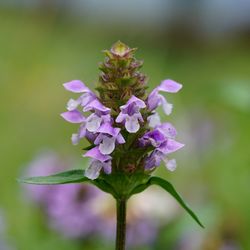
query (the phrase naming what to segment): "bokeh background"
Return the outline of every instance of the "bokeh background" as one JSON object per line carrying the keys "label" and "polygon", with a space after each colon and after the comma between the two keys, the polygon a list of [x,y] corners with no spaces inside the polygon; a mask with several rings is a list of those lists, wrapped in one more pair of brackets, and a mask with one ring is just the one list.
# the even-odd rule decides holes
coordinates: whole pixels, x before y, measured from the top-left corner
{"label": "bokeh background", "polygon": [[[178,216],[168,219],[157,235],[153,244],[130,249],[217,250],[250,250],[250,244],[250,147],[249,143],[250,133],[250,2],[246,0],[200,0],[132,0],[122,1],[108,0],[104,1],[92,0],[73,1],[27,0],[0,0],[0,157],[1,161],[0,188],[0,249],[36,250],[43,249],[63,250],[98,249],[113,249],[113,241],[91,240],[86,239],[81,242],[63,237],[60,233],[50,228],[41,210],[26,198],[24,187],[16,182],[16,178],[22,175],[29,163],[40,150],[49,148],[74,159],[84,168],[87,162],[82,161],[80,147],[72,147],[69,136],[77,129],[62,120],[59,115],[65,108],[65,103],[71,95],[62,88],[62,83],[74,79],[82,79],[89,87],[94,87],[98,78],[98,62],[103,60],[102,50],[110,47],[115,41],[120,40],[132,47],[138,47],[137,58],[145,60],[143,70],[149,77],[149,89],[153,88],[165,78],[171,78],[182,83],[184,87],[180,93],[168,97],[175,105],[172,116],[164,118],[176,125],[179,132],[178,139],[187,145],[184,149],[175,154],[178,164],[177,170],[173,173],[169,173],[162,167],[156,172],[172,182],[200,217],[207,228],[201,229],[180,209]],[[164,193],[162,200],[170,197]],[[172,215],[166,212],[166,216]]]}

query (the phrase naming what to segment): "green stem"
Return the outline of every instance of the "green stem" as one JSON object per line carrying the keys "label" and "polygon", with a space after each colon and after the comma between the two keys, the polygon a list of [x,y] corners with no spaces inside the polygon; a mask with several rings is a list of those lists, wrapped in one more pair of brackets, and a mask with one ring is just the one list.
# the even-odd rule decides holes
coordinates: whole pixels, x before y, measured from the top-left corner
{"label": "green stem", "polygon": [[116,250],[125,250],[126,232],[126,199],[118,199],[116,200],[117,216],[117,220],[116,237]]}

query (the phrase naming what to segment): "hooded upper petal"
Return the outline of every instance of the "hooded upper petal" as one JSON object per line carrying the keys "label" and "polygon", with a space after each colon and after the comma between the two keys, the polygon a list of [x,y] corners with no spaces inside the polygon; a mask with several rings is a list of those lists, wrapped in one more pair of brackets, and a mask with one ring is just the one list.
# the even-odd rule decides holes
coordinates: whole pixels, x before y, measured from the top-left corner
{"label": "hooded upper petal", "polygon": [[158,86],[158,90],[160,91],[172,93],[176,93],[177,92],[182,88],[182,84],[178,83],[173,80],[169,79],[165,79],[167,80],[162,81],[160,85]]}
{"label": "hooded upper petal", "polygon": [[73,80],[71,81],[63,84],[63,85],[66,90],[76,93],[91,92],[89,88],[85,86],[85,85],[82,81],[78,80]]}
{"label": "hooded upper petal", "polygon": [[169,139],[161,145],[160,146],[158,149],[160,151],[165,154],[173,153],[174,152],[180,149],[185,146],[185,145],[172,139]]}
{"label": "hooded upper petal", "polygon": [[77,110],[72,110],[74,111],[68,111],[61,114],[62,117],[67,121],[73,123],[81,123],[85,121],[85,117],[81,114],[81,112]]}
{"label": "hooded upper petal", "polygon": [[92,101],[85,106],[83,110],[84,112],[91,111],[98,111],[102,114],[108,114],[110,112],[110,108],[105,107],[99,100],[96,99]]}
{"label": "hooded upper petal", "polygon": [[103,155],[100,151],[98,146],[96,147],[95,147],[86,152],[83,156],[85,157],[89,157],[100,161],[102,162],[112,159],[112,157],[108,155]]}
{"label": "hooded upper petal", "polygon": [[156,128],[163,133],[166,137],[171,138],[175,138],[177,134],[177,132],[174,126],[170,123],[166,122],[167,123],[162,123],[162,124],[157,126]]}

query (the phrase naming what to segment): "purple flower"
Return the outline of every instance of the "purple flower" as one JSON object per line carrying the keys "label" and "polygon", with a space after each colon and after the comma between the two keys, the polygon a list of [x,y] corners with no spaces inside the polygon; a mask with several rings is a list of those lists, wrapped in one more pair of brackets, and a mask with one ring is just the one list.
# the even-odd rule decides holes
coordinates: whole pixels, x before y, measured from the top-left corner
{"label": "purple flower", "polygon": [[167,156],[163,153],[157,150],[154,150],[145,160],[145,170],[152,170],[156,167],[160,166],[161,161],[163,161],[164,162],[167,169],[171,171],[173,171],[175,170],[177,166],[176,161],[175,159],[168,160]]}
{"label": "purple flower", "polygon": [[127,131],[131,133],[135,133],[139,130],[140,126],[139,121],[143,122],[143,119],[139,109],[141,109],[146,107],[145,102],[140,99],[134,96],[132,96],[125,105],[121,106],[120,109],[121,111],[116,119],[116,122],[119,123],[124,123],[125,121],[125,127]]}
{"label": "purple flower", "polygon": [[94,142],[95,145],[99,145],[99,149],[102,154],[106,155],[110,154],[114,151],[116,142],[118,144],[124,144],[125,142],[124,138],[123,137],[120,132],[121,129],[119,128],[114,128],[109,124],[111,123],[104,123],[98,130],[99,134],[96,138]]}
{"label": "purple flower", "polygon": [[145,169],[147,170],[151,170],[160,165],[161,161],[165,162],[166,166],[170,171],[174,171],[176,167],[176,163],[175,159],[171,160],[167,159],[168,154],[172,153],[178,150],[184,146],[184,144],[178,142],[174,140],[174,139],[177,134],[176,130],[171,123],[164,123],[163,124],[158,126],[152,131],[147,132],[143,137],[139,139],[139,142],[140,146],[145,147],[151,145],[156,149],[145,159]]}
{"label": "purple flower", "polygon": [[80,105],[83,107],[87,105],[90,102],[96,99],[97,98],[95,94],[79,80],[73,80],[69,82],[63,84],[64,88],[69,91],[75,93],[83,93],[77,100],[71,99],[68,101],[67,105],[67,109],[70,111],[74,110]]}
{"label": "purple flower", "polygon": [[143,137],[139,139],[139,144],[142,146],[147,146],[151,144],[151,145],[155,147],[159,147],[161,145],[169,138],[175,138],[175,137],[177,134],[176,130],[172,124],[170,123],[164,123],[155,127],[155,129],[146,133]]}
{"label": "purple flower", "polygon": [[101,153],[99,147],[97,146],[88,151],[82,156],[92,158],[92,160],[90,164],[86,169],[85,172],[85,176],[92,180],[98,178],[99,174],[100,176],[100,171],[103,169],[105,173],[110,174],[111,172],[111,161],[112,157],[108,155],[105,155]]}
{"label": "purple flower", "polygon": [[168,103],[164,96],[158,93],[161,91],[163,92],[174,93],[178,92],[182,87],[182,85],[172,80],[168,79],[163,81],[162,82],[162,83],[150,93],[147,99],[147,106],[150,111],[156,110],[155,109],[162,104],[164,112],[168,115],[171,114],[173,106],[172,104]]}
{"label": "purple flower", "polygon": [[88,131],[96,133],[102,123],[107,122],[111,122],[110,109],[106,107],[97,100],[95,100],[86,105],[85,108],[82,110],[85,112],[92,111],[96,112],[92,114],[86,119],[86,127]]}
{"label": "purple flower", "polygon": [[81,113],[80,111],[76,110],[71,110],[73,111],[68,111],[61,114],[62,117],[67,121],[71,123],[81,123],[85,121],[86,119]]}

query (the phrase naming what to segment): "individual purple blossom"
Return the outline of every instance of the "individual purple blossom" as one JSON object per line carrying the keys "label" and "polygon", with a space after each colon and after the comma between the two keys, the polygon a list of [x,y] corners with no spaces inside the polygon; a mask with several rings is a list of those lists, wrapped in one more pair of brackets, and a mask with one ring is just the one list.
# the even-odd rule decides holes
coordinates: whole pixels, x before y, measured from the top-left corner
{"label": "individual purple blossom", "polygon": [[87,87],[86,87],[84,83],[79,80],[73,80],[69,82],[63,84],[64,88],[69,91],[75,93],[83,93],[77,100],[71,99],[68,101],[67,105],[67,109],[70,111],[74,110],[80,105],[83,107],[87,105],[90,102],[96,99],[97,98],[95,94]]}
{"label": "individual purple blossom", "polygon": [[168,154],[172,153],[178,150],[184,146],[184,144],[178,142],[174,140],[174,139],[177,134],[176,130],[171,123],[164,123],[163,124],[158,126],[153,130],[146,133],[143,137],[139,139],[139,144],[143,147],[150,146],[150,145],[154,147],[155,148],[153,152],[148,156],[146,157],[145,162],[145,169],[147,170],[151,170],[160,165],[161,161],[165,161],[166,166],[170,171],[174,171],[176,168],[176,163],[175,159],[169,160],[168,158]]}
{"label": "individual purple blossom", "polygon": [[160,91],[165,92],[171,93],[175,93],[179,91],[182,87],[182,85],[172,80],[168,79],[163,81],[162,81],[160,85],[151,92],[148,97],[146,102],[147,104],[148,109],[151,111],[155,110],[158,106],[162,106],[164,111],[167,115],[171,114],[173,106],[172,104],[168,103],[166,99],[163,95],[159,94]]}
{"label": "individual purple blossom", "polygon": [[125,143],[125,139],[123,137],[120,132],[121,129],[119,128],[114,128],[109,124],[111,123],[104,123],[98,130],[99,135],[96,138],[94,142],[95,145],[99,145],[99,149],[102,154],[106,155],[110,154],[114,151],[116,143],[119,144],[123,144]]}
{"label": "individual purple blossom", "polygon": [[146,104],[140,99],[134,96],[132,96],[125,105],[121,106],[120,109],[121,111],[116,119],[116,122],[119,123],[125,123],[125,127],[128,132],[131,133],[136,133],[140,128],[139,120],[141,122],[143,122],[144,121],[140,112],[140,109],[142,109],[146,107]]}
{"label": "individual purple blossom", "polygon": [[146,158],[145,163],[145,170],[152,170],[156,167],[160,166],[162,160],[164,162],[167,169],[171,171],[174,171],[176,168],[177,167],[176,160],[174,159],[169,160],[165,154],[156,149]]}
{"label": "individual purple blossom", "polygon": [[111,156],[102,154],[98,146],[96,146],[88,151],[82,156],[86,157],[90,157],[92,159],[90,165],[86,168],[85,172],[85,176],[92,180],[98,178],[99,174],[100,176],[100,171],[103,169],[105,173],[110,174],[111,172],[111,161],[112,157]]}
{"label": "individual purple blossom", "polygon": [[86,120],[86,129],[89,131],[94,133],[97,132],[101,125],[101,124],[109,122],[111,122],[110,109],[106,107],[97,100],[94,100],[84,107],[83,111],[86,112],[90,111],[95,112],[89,116]]}

